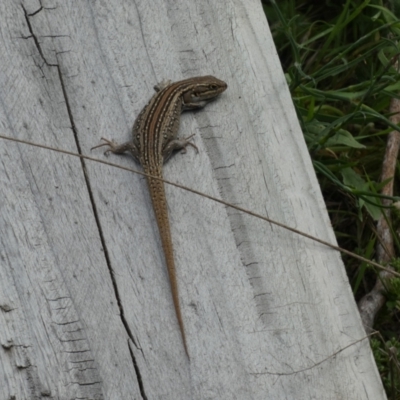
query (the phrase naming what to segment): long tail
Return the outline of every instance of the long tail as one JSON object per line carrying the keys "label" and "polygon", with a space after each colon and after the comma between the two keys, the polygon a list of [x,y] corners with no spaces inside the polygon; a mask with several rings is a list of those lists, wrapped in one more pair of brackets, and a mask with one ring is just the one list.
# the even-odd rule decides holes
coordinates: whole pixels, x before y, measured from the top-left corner
{"label": "long tail", "polygon": [[[149,190],[158,227],[160,234],[168,272],[169,276],[171,291],[175,310],[180,330],[185,351],[188,358],[190,358],[188,351],[183,321],[180,307],[178,285],[176,277],[176,271],[174,259],[173,245],[171,235],[166,198],[164,186],[164,182],[155,179],[147,178]],[[161,170],[145,169],[146,173],[162,178],[162,174]]]}

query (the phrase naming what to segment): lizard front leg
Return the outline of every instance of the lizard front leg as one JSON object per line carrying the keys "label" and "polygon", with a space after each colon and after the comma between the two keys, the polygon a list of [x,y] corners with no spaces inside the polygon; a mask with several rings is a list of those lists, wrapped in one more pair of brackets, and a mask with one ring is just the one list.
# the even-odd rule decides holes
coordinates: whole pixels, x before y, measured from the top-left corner
{"label": "lizard front leg", "polygon": [[195,148],[197,152],[199,152],[198,147],[193,143],[189,140],[196,134],[193,134],[189,136],[188,137],[179,139],[180,138],[170,140],[165,147],[162,152],[164,159],[164,161],[169,158],[173,151],[180,150],[182,150],[182,154],[186,153],[186,147],[189,145]]}
{"label": "lizard front leg", "polygon": [[158,92],[170,85],[172,82],[171,80],[167,79],[163,79],[162,81],[157,84],[153,87],[156,92]]}

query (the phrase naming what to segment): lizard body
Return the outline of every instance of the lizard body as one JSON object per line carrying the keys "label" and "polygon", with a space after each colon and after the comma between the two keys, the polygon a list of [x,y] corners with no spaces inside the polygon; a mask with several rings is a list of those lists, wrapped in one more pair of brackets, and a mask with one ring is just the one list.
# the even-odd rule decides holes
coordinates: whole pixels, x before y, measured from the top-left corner
{"label": "lizard body", "polygon": [[[188,140],[192,136],[182,139],[178,139],[178,134],[181,112],[185,110],[194,110],[202,108],[228,88],[226,83],[212,76],[191,78],[173,83],[167,81],[155,86],[156,93],[138,115],[133,126],[132,133],[133,137],[131,141],[118,145],[112,141],[102,138],[104,142],[94,148],[107,145],[112,153],[119,154],[130,152],[141,164],[145,173],[159,178],[163,177],[162,168],[164,161],[168,159],[174,150],[185,149],[187,145],[196,146]],[[186,354],[189,358],[183,321],[180,307],[178,287],[171,234],[164,185],[162,181],[147,177],[148,187],[160,235],[168,272],[174,306]]]}

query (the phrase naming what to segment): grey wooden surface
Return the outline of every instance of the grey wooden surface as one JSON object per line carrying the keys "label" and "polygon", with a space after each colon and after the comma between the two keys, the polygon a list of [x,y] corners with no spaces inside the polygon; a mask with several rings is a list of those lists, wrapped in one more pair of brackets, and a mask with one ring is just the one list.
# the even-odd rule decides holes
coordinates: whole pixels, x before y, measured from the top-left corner
{"label": "grey wooden surface", "polygon": [[[126,171],[37,148],[0,140],[0,399],[280,399],[385,399],[384,394],[367,340],[359,342],[332,357],[328,357],[365,336],[339,254],[330,249],[196,195],[168,186],[167,191],[183,315],[191,361],[185,356],[174,311],[159,238],[144,178]],[[174,156],[165,166],[166,178],[260,213],[331,242],[335,240],[261,5],[258,1],[193,1],[155,0],[107,1],[35,0],[18,2],[7,0],[0,2],[0,120],[1,134],[105,159],[101,150],[89,151],[103,137],[127,141],[135,117],[153,93],[153,85],[165,78],[175,80],[211,73],[229,84],[227,92],[200,112],[183,114],[180,133],[184,137],[194,132],[199,154],[189,148],[187,154]],[[109,160],[133,168],[140,168],[128,157],[109,156]]]}

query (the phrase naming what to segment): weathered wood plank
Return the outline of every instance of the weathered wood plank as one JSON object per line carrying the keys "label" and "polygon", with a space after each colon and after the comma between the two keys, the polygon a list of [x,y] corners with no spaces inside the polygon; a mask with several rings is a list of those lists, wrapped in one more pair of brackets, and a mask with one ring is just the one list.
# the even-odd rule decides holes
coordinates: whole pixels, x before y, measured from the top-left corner
{"label": "weathered wood plank", "polygon": [[[1,211],[0,216],[1,263],[0,268],[0,398],[28,399],[37,397],[105,399],[257,399],[318,398],[385,399],[367,340],[362,341],[313,368],[316,363],[365,336],[339,255],[328,248],[169,185],[167,191],[183,313],[191,361],[186,360],[173,307],[162,251],[144,178],[122,170],[23,145],[0,140]],[[102,151],[89,151],[103,136],[121,142],[127,140],[135,117],[153,93],[152,86],[164,78],[176,80],[191,76],[212,74],[228,82],[228,91],[200,112],[183,114],[180,135],[195,133],[199,154],[189,149],[187,155],[178,155],[165,165],[166,178],[250,209],[334,243],[335,240],[262,9],[258,1],[191,2],[187,1],[42,1],[15,2],[7,0],[0,3],[0,52],[4,55],[0,73],[0,121],[2,134],[103,158]],[[130,158],[111,156],[108,160],[139,169]]]}

